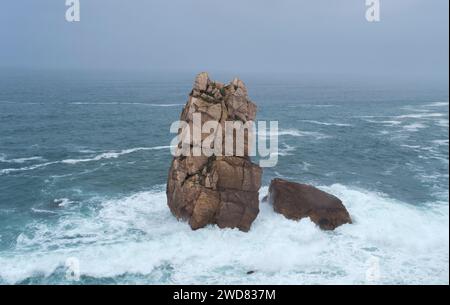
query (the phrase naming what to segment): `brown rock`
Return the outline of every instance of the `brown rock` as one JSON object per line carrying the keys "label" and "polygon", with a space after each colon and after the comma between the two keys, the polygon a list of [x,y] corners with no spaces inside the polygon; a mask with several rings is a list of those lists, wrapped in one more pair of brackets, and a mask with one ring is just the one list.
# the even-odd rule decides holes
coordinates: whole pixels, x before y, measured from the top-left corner
{"label": "brown rock", "polygon": [[226,157],[220,160],[216,160],[213,164],[211,171],[212,175],[218,176],[212,187],[219,190],[226,190],[228,189],[240,191],[239,190],[254,192],[258,192],[261,185],[261,176],[262,172],[260,168],[246,159],[237,157]]}
{"label": "brown rock", "polygon": [[244,231],[249,231],[252,223],[258,214],[259,212],[259,207],[258,192],[236,191],[232,190],[220,191],[220,193],[222,202],[216,218],[217,225],[221,228],[231,227],[232,228],[237,227]]}
{"label": "brown rock", "polygon": [[208,74],[205,72],[201,72],[203,73],[198,74],[195,80],[194,87],[193,89],[195,90],[202,91],[206,91],[207,89],[208,84],[209,80]]}
{"label": "brown rock", "polygon": [[342,204],[341,200],[334,196],[309,185],[290,182],[280,179],[273,179],[270,185],[268,198],[275,211],[282,214],[289,219],[297,220],[308,217],[323,230],[333,230],[340,225],[348,223],[352,223],[350,216],[344,205]]}
{"label": "brown rock", "polygon": [[237,78],[235,78],[234,80],[233,78],[232,84],[236,87],[237,87],[236,91],[238,91],[246,97],[247,97],[248,93],[247,89],[243,81]]}
{"label": "brown rock", "polygon": [[[248,231],[259,212],[259,191],[261,184],[262,169],[250,161],[248,154],[251,144],[247,133],[245,136],[244,144],[245,150],[245,155],[237,155],[237,149],[234,149],[232,155],[222,156],[186,156],[174,157],[169,173],[166,193],[170,210],[179,219],[188,220],[192,229],[198,229],[210,224],[216,224],[221,228],[238,228],[244,231]],[[181,114],[180,119],[186,122],[191,129],[194,124],[194,113],[201,113],[201,124],[207,121],[215,121],[224,128],[225,122],[238,120],[244,122],[255,119],[256,113],[256,106],[247,98],[247,90],[243,82],[237,79],[227,85],[210,81],[207,73],[203,72],[197,76],[190,97]],[[188,151],[202,144],[209,134],[203,133],[201,137],[202,143],[194,143],[192,135],[188,136],[184,133],[180,133],[180,140],[188,145]],[[222,141],[222,154],[224,146],[224,131],[220,139],[215,133],[210,134],[216,139]],[[233,138],[233,144],[237,140]]]}
{"label": "brown rock", "polygon": [[216,211],[220,208],[220,193],[207,189],[203,189],[198,197],[197,197],[193,212],[190,218],[189,223],[192,229],[196,229],[201,228],[205,226],[210,223],[213,223],[215,220]]}

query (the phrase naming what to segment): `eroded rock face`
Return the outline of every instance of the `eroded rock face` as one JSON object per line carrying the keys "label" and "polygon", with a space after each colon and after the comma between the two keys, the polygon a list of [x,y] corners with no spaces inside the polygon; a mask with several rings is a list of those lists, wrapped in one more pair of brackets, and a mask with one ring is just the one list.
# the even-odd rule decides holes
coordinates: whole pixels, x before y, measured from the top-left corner
{"label": "eroded rock face", "polygon": [[323,230],[333,230],[340,225],[352,222],[349,214],[339,198],[318,189],[310,185],[302,184],[286,181],[282,179],[272,179],[269,189],[268,200],[273,206],[275,212],[283,214],[286,218],[296,220],[308,217]]}
{"label": "eroded rock face", "polygon": [[[261,181],[262,169],[251,161],[248,155],[250,144],[246,133],[244,155],[238,155],[234,154],[223,156],[214,155],[210,156],[185,156],[174,157],[169,173],[166,192],[170,210],[177,218],[187,220],[192,229],[198,229],[210,224],[216,224],[221,228],[237,228],[247,232],[259,212],[259,202],[258,198]],[[243,82],[235,78],[230,84],[226,85],[210,80],[207,73],[201,73],[196,78],[193,89],[179,119],[191,127],[195,124],[194,114],[201,113],[201,125],[207,121],[217,121],[224,129],[225,121],[239,121],[243,123],[256,120],[256,105],[249,100],[247,90]],[[184,137],[180,131],[181,143],[188,144],[190,149],[201,146],[203,141],[210,135],[224,143],[224,133],[219,135],[218,133],[202,134],[200,143],[195,142],[192,136]],[[214,141],[211,147],[215,146]]]}

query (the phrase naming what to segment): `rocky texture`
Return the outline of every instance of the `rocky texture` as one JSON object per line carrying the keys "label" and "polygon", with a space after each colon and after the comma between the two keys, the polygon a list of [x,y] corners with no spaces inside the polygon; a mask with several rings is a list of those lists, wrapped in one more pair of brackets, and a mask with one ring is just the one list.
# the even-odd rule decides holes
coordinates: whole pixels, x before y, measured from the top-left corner
{"label": "rocky texture", "polygon": [[309,185],[291,182],[280,179],[273,179],[269,188],[268,201],[272,204],[275,211],[282,214],[289,219],[297,220],[308,217],[323,230],[333,230],[340,225],[348,223],[352,223],[350,216],[340,199],[334,196]]}
{"label": "rocky texture", "polygon": [[[242,156],[231,155],[223,156],[186,156],[174,157],[169,173],[166,192],[170,210],[179,219],[188,220],[192,229],[198,229],[210,224],[216,224],[221,228],[237,228],[247,232],[259,212],[259,202],[258,198],[262,172],[261,168],[250,161],[247,149]],[[243,82],[235,78],[230,84],[226,85],[210,80],[207,73],[201,73],[196,78],[193,89],[179,119],[188,123],[191,128],[194,123],[193,117],[195,113],[202,113],[201,122],[215,120],[223,127],[226,121],[240,121],[244,123],[248,121],[254,121],[256,114],[256,105],[249,100],[247,90]],[[182,143],[187,143],[190,149],[202,144],[193,141],[193,137],[183,137],[180,131]],[[247,136],[244,145],[248,150],[250,143]],[[205,140],[208,134],[202,134],[201,141]],[[215,138],[220,136],[213,132]]]}

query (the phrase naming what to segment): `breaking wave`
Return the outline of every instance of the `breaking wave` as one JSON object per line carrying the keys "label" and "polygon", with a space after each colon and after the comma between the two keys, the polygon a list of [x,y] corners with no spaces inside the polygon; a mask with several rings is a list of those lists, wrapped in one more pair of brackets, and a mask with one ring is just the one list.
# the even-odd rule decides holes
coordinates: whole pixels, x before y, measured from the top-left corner
{"label": "breaking wave", "polygon": [[[18,283],[31,278],[50,279],[65,271],[64,263],[69,257],[79,259],[81,276],[98,279],[115,279],[116,283],[214,284],[218,283],[233,284],[330,284],[334,283],[351,284],[365,283],[368,264],[374,257],[380,261],[380,284],[416,284],[449,283],[449,209],[445,202],[428,203],[419,208],[390,198],[382,194],[337,184],[321,188],[343,199],[355,223],[342,226],[332,232],[321,231],[308,219],[293,222],[274,212],[267,203],[261,203],[261,212],[248,233],[230,229],[220,230],[215,225],[193,232],[186,223],[177,221],[167,207],[163,186],[122,198],[101,200],[99,208],[87,215],[69,209],[55,224],[38,222],[29,225],[17,239],[14,249],[0,254],[0,283]],[[266,187],[261,190],[261,196],[268,192]],[[246,275],[249,270],[256,271],[250,275]]]}

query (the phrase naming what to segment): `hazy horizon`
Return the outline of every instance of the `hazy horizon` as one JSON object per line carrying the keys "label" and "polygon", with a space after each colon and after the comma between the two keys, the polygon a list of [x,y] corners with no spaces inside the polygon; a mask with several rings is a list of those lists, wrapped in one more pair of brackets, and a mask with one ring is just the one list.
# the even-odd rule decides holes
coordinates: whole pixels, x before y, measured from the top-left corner
{"label": "hazy horizon", "polygon": [[214,3],[204,0],[191,0],[152,1],[136,0],[131,3],[115,0],[81,1],[81,22],[69,23],[65,20],[65,0],[21,0],[2,3],[0,34],[0,65],[3,69],[125,71],[143,71],[151,73],[192,73],[207,71],[213,75],[230,74],[241,75],[246,74],[321,78],[362,77],[374,79],[448,81],[448,1],[405,0],[381,1],[381,22],[371,24],[365,20],[365,0],[351,0],[337,3],[331,0],[309,1],[283,1],[253,0],[242,2],[231,0],[224,3]]}

